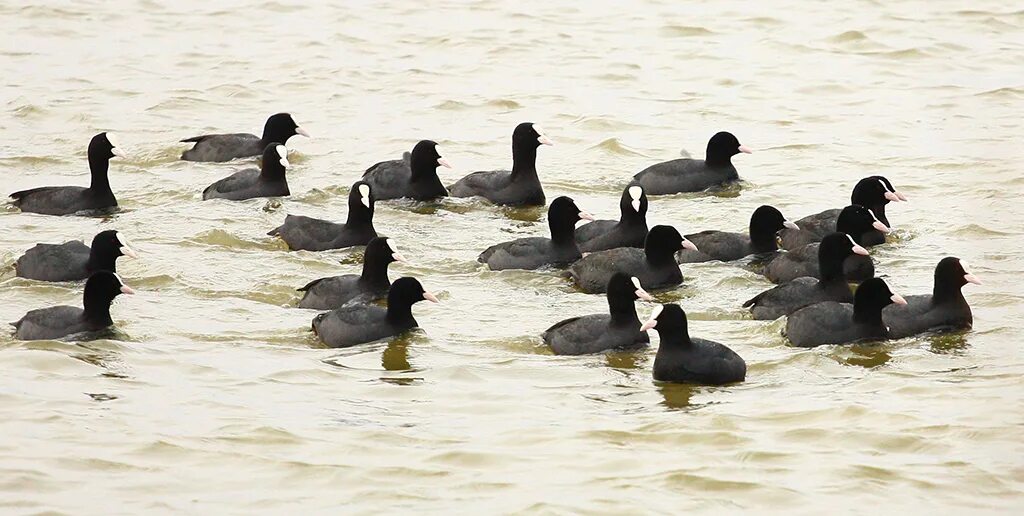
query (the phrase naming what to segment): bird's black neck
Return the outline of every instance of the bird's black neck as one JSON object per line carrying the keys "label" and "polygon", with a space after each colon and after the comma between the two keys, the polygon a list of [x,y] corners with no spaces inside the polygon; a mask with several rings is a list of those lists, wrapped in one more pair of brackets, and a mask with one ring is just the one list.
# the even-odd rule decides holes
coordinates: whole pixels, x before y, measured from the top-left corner
{"label": "bird's black neck", "polygon": [[513,146],[513,164],[511,174],[513,181],[521,179],[537,178],[536,162],[537,156],[537,147],[526,145]]}
{"label": "bird's black neck", "polygon": [[765,230],[763,227],[755,226],[752,221],[749,228],[749,235],[753,249],[757,253],[762,253],[776,251],[778,248],[776,234],[775,232]]}
{"label": "bird's black neck", "polygon": [[655,266],[676,265],[675,256],[675,251],[669,251],[665,249],[653,248],[648,247],[644,250],[646,259],[651,265]]}
{"label": "bird's black neck", "polygon": [[629,227],[640,227],[647,228],[646,216],[642,214],[632,208],[631,203],[627,202],[620,210],[620,221],[617,225]]}
{"label": "bird's black neck", "polygon": [[843,268],[843,264],[845,257],[837,259],[833,258],[827,258],[819,261],[819,268],[821,280],[822,282],[845,281],[845,273]]}
{"label": "bird's black neck", "polygon": [[118,256],[114,251],[114,248],[99,248],[95,244],[90,250],[90,254],[86,268],[90,273],[100,271],[104,271],[116,272],[116,260]]}
{"label": "bird's black neck", "polygon": [[608,295],[609,312],[611,316],[611,324],[616,326],[625,325],[631,325],[640,326],[640,322],[637,314],[632,296],[620,295]]}
{"label": "bird's black neck", "polygon": [[359,228],[372,227],[372,212],[362,204],[361,199],[350,204],[349,210],[346,221],[346,227]]}
{"label": "bird's black neck", "polygon": [[291,134],[289,130],[282,128],[276,128],[267,126],[264,129],[260,142],[260,147],[264,148],[269,145],[274,144],[278,144],[285,145]]}
{"label": "bird's black neck", "polygon": [[412,303],[399,301],[393,301],[389,300],[387,310],[387,320],[393,324],[398,325],[410,325],[414,327],[418,325],[411,312]]}
{"label": "bird's black neck", "polygon": [[945,304],[966,304],[966,300],[963,295],[961,287],[955,283],[951,282],[947,283],[936,281],[933,288],[932,305]]}
{"label": "bird's black neck", "polygon": [[91,173],[91,180],[90,189],[98,193],[112,193],[111,190],[108,176],[109,166],[109,159],[96,156],[90,155],[88,159]]}
{"label": "bird's black neck", "polygon": [[410,158],[411,182],[415,182],[427,181],[438,178],[437,173],[437,165],[435,160],[419,156],[415,156]]}
{"label": "bird's black neck", "polygon": [[85,318],[91,322],[107,326],[114,324],[110,314],[110,307],[112,300],[100,299],[96,299],[86,296],[84,299],[84,303]]}
{"label": "bird's black neck", "polygon": [[708,153],[706,156],[705,163],[708,167],[717,168],[729,168],[733,167],[731,160],[731,156],[717,156],[712,153]]}
{"label": "bird's black neck", "polygon": [[388,268],[389,262],[382,260],[364,260],[362,271],[359,281],[368,287],[375,288],[387,288],[390,284],[388,277]]}
{"label": "bird's black neck", "polygon": [[572,219],[565,220],[557,219],[549,219],[549,227],[552,243],[556,246],[565,246],[567,245],[576,246],[575,235],[575,226],[576,220]]}
{"label": "bird's black neck", "polygon": [[265,181],[282,182],[286,182],[286,171],[285,166],[281,165],[277,157],[271,157],[272,162],[268,162],[265,158],[260,171],[260,178]]}
{"label": "bird's black neck", "polygon": [[674,332],[659,332],[660,341],[659,348],[659,352],[663,349],[670,352],[676,350],[682,350],[691,347],[693,344],[687,332]]}
{"label": "bird's black neck", "polygon": [[887,333],[886,328],[883,322],[881,308],[877,306],[864,306],[854,303],[854,310],[853,319],[854,323],[878,333],[883,336]]}

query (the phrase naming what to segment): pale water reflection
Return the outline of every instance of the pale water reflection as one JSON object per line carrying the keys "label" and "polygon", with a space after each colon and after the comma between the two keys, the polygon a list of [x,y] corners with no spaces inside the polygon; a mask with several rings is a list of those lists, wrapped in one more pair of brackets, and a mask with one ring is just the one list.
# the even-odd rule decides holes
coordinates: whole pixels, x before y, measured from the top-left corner
{"label": "pale water reflection", "polygon": [[[3,131],[0,160],[3,194],[37,186],[85,183],[85,145],[98,131],[115,131],[129,157],[111,163],[110,181],[123,210],[102,218],[40,216],[0,207],[0,322],[14,321],[33,308],[81,302],[80,284],[43,284],[14,278],[13,262],[35,243],[87,239],[105,228],[123,231],[142,257],[118,263],[119,275],[139,293],[113,306],[119,332],[112,341],[23,343],[0,331],[0,478],[0,512],[53,513],[439,513],[443,512],[630,513],[839,512],[867,507],[886,513],[1018,512],[1024,501],[1024,398],[1022,210],[1024,10],[1006,2],[758,2],[570,2],[461,0],[438,3],[113,1],[0,4]],[[513,238],[547,235],[546,208],[503,209],[467,199],[378,202],[374,225],[397,243],[410,264],[393,264],[391,276],[417,275],[442,301],[412,309],[424,331],[401,339],[344,350],[324,349],[309,329],[315,312],[295,308],[299,287],[319,277],[360,272],[363,251],[292,252],[267,233],[291,213],[344,222],[349,188],[372,163],[399,157],[421,139],[437,140],[456,169],[440,169],[444,185],[470,172],[510,167],[510,130],[522,121],[537,121],[558,145],[541,149],[537,168],[549,200],[567,194],[599,219],[616,218],[624,182],[650,164],[686,154],[702,158],[709,135],[728,129],[756,152],[734,158],[743,183],[714,192],[650,198],[649,224],[674,224],[683,234],[708,228],[743,232],[755,207],[770,203],[792,219],[848,203],[851,186],[864,175],[883,174],[911,198],[886,212],[896,231],[890,244],[872,249],[877,269],[900,294],[930,293],[934,265],[947,254],[965,258],[986,284],[965,289],[975,313],[975,330],[850,348],[793,349],[780,334],[784,323],[753,321],[739,304],[770,285],[747,267],[716,263],[684,265],[685,286],[655,296],[688,310],[692,335],[727,343],[749,362],[746,383],[714,388],[656,384],[649,376],[659,338],[645,351],[581,357],[555,357],[540,345],[540,332],[563,318],[606,311],[605,297],[581,294],[557,271],[487,271],[474,260],[483,248]],[[203,187],[253,162],[182,163],[180,139],[206,132],[259,131],[268,115],[287,110],[316,137],[290,141],[289,199],[201,202]],[[654,306],[637,303],[643,318]]]}

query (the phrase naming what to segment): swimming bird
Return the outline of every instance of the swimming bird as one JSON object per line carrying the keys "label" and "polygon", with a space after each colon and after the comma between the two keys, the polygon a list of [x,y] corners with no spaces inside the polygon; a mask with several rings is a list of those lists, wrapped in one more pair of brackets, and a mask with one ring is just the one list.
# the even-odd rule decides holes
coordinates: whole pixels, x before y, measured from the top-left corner
{"label": "swimming bird", "polygon": [[648,231],[646,216],[648,208],[648,199],[641,186],[637,185],[630,185],[623,191],[620,201],[620,220],[597,220],[581,226],[575,230],[575,238],[582,252],[591,252],[623,247],[633,247],[642,248]]}
{"label": "swimming bird", "polygon": [[820,302],[800,309],[788,317],[784,333],[793,345],[800,347],[814,347],[827,344],[847,344],[864,341],[884,340],[890,337],[882,318],[882,309],[891,304],[906,305],[906,301],[899,295],[892,292],[884,280],[876,277],[862,283],[855,295],[853,304],[832,301]]}
{"label": "swimming bird", "polygon": [[713,341],[689,337],[687,316],[678,304],[667,304],[655,307],[649,320],[641,326],[641,331],[658,330],[660,341],[653,368],[653,377],[656,381],[678,383],[709,385],[721,385],[745,381],[746,363],[739,355],[725,345]]}
{"label": "swimming bird", "polygon": [[61,244],[38,244],[29,250],[15,262],[16,276],[41,281],[74,281],[87,279],[93,273],[104,270],[116,273],[116,259],[121,256],[137,258],[138,254],[129,246],[123,234],[115,230],[107,230],[96,234],[89,247],[79,240],[71,241]]}
{"label": "swimming bird", "polygon": [[764,205],[756,209],[751,216],[747,234],[711,230],[685,236],[700,250],[683,250],[677,254],[677,263],[695,263],[715,260],[724,261],[733,261],[754,254],[772,253],[778,250],[777,241],[777,233],[784,228],[797,228],[796,224],[786,219],[779,210],[771,206]]}
{"label": "swimming bird", "polygon": [[403,159],[379,162],[367,169],[362,179],[372,186],[377,200],[395,199],[404,197],[422,201],[431,200],[447,196],[448,192],[437,175],[438,166],[451,167],[450,163],[442,156],[440,148],[434,141],[424,140],[417,143],[412,151],[404,154]]}
{"label": "swimming bird", "polygon": [[931,331],[946,331],[973,328],[973,317],[971,309],[963,295],[961,288],[968,283],[980,285],[981,281],[970,271],[966,262],[954,257],[945,257],[935,267],[933,291],[932,295],[917,295],[907,296],[905,305],[885,307],[882,312],[883,321],[888,326],[890,338],[897,339]]}
{"label": "swimming bird", "polygon": [[591,253],[581,259],[570,267],[571,278],[582,291],[589,293],[603,293],[610,278],[615,272],[622,272],[639,278],[642,284],[650,290],[676,286],[683,282],[683,276],[674,256],[677,251],[684,249],[697,250],[696,246],[671,226],[660,225],[651,228],[645,240],[644,249],[625,247]]}
{"label": "swimming bird", "polygon": [[286,178],[286,170],[289,165],[286,146],[279,144],[270,144],[264,151],[260,169],[252,168],[244,169],[214,183],[203,191],[203,200],[215,199],[242,200],[263,197],[289,196],[290,192]]}
{"label": "swimming bird", "polygon": [[649,341],[648,335],[640,330],[641,324],[636,312],[634,304],[635,300],[653,301],[652,297],[642,288],[640,280],[622,273],[616,273],[610,279],[607,288],[609,314],[595,314],[565,319],[548,328],[542,335],[544,341],[556,355],[576,355],[598,353],[614,349],[634,349],[646,346]]}
{"label": "swimming bird", "polygon": [[316,218],[294,215],[288,215],[282,225],[269,232],[268,236],[278,236],[284,240],[291,250],[301,250],[318,251],[364,245],[377,236],[373,223],[375,197],[374,191],[366,181],[359,181],[351,186],[348,201],[348,217],[346,223],[340,224]]}
{"label": "swimming bird", "polygon": [[853,298],[843,268],[843,260],[852,254],[867,255],[867,250],[856,244],[850,236],[842,233],[832,233],[823,239],[818,251],[821,279],[810,277],[800,277],[763,292],[743,304],[743,308],[750,308],[755,320],[771,320],[794,312],[799,309],[812,304],[825,301],[850,302]]}
{"label": "swimming bird", "polygon": [[658,195],[700,191],[734,181],[739,179],[737,171],[731,161],[732,156],[741,153],[752,153],[749,148],[740,144],[737,138],[729,132],[719,132],[710,139],[707,146],[705,160],[685,158],[676,159],[652,165],[634,176],[634,181],[644,187],[648,195]]}
{"label": "swimming bird", "polygon": [[536,269],[546,266],[563,267],[577,260],[582,256],[574,238],[575,224],[581,220],[594,220],[590,214],[579,209],[571,198],[563,196],[555,199],[551,204],[548,211],[548,222],[551,238],[535,237],[522,238],[493,245],[488,248],[479,255],[478,262],[484,263],[492,270],[519,269]]}
{"label": "swimming bird", "polygon": [[265,124],[262,137],[258,137],[252,134],[244,133],[202,135],[181,140],[182,143],[195,143],[193,147],[182,154],[181,160],[203,162],[223,162],[238,158],[257,156],[261,155],[270,144],[286,144],[291,137],[297,134],[309,138],[310,134],[303,128],[297,125],[290,113],[279,113],[269,117]]}
{"label": "swimming bird", "polygon": [[511,171],[501,170],[472,172],[449,187],[450,195],[454,197],[468,197],[477,196],[482,197],[497,205],[526,206],[543,206],[547,200],[537,174],[536,164],[537,150],[540,145],[553,145],[552,141],[545,135],[540,127],[532,123],[521,123],[515,129],[512,136],[512,147],[513,163]]}
{"label": "swimming bird", "polygon": [[[818,259],[819,242],[814,242],[779,254],[764,265],[763,274],[774,283],[782,283],[804,276],[820,278],[820,269]],[[865,247],[883,242],[886,234],[890,231],[888,227],[877,219],[868,208],[858,205],[850,205],[843,209],[838,218],[836,226],[839,232],[849,234],[857,244]],[[844,273],[848,281],[860,282],[874,277],[875,268],[871,257],[855,254],[846,258],[843,263]]]}
{"label": "swimming bird", "polygon": [[410,277],[402,277],[393,283],[389,292],[386,309],[375,305],[359,304],[350,305],[317,315],[312,322],[312,330],[324,343],[333,348],[347,347],[395,336],[419,326],[411,311],[412,305],[424,299],[436,303],[439,301],[435,295],[424,290],[419,281]]}
{"label": "swimming bird", "polygon": [[58,339],[69,335],[104,330],[114,324],[110,314],[110,306],[115,297],[121,294],[134,294],[133,290],[126,285],[117,274],[107,271],[101,271],[94,274],[86,281],[83,297],[83,308],[62,305],[30,311],[17,321],[11,324],[16,328],[15,338],[22,340],[39,340]]}
{"label": "swimming bird", "polygon": [[96,135],[91,139],[88,149],[88,159],[91,175],[91,183],[88,188],[75,186],[49,187],[42,187],[10,193],[13,204],[24,212],[29,212],[52,215],[87,214],[110,212],[117,208],[118,203],[111,189],[108,176],[109,160],[113,157],[125,157],[125,153],[119,148],[116,137],[111,133],[104,132]]}
{"label": "swimming bird", "polygon": [[392,240],[386,237],[375,237],[366,246],[361,275],[351,274],[317,279],[297,290],[305,293],[298,304],[299,308],[332,310],[353,302],[365,303],[385,298],[389,291],[391,283],[388,277],[388,267],[393,261],[407,263],[405,259],[398,251]]}
{"label": "swimming bird", "polygon": [[[851,195],[851,204],[862,206],[870,210],[874,217],[887,227],[891,226],[886,216],[885,207],[888,203],[906,201],[907,197],[892,186],[888,179],[881,176],[870,176],[860,180],[855,186]],[[786,229],[780,234],[783,249],[794,249],[807,244],[820,241],[824,236],[832,232],[838,231],[838,217],[842,213],[842,209],[830,209],[796,220],[799,230]],[[877,245],[885,242],[885,235],[880,233],[853,236],[862,239],[862,245]]]}

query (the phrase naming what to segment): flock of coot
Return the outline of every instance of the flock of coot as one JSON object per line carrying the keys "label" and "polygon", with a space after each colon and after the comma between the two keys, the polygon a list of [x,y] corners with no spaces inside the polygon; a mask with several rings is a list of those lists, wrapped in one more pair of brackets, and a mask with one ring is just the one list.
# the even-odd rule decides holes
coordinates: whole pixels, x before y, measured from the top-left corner
{"label": "flock of coot", "polygon": [[[971,328],[973,315],[960,290],[967,283],[980,283],[962,260],[947,256],[936,265],[933,294],[901,297],[878,277],[866,247],[884,244],[890,228],[885,205],[908,200],[884,176],[867,176],[853,187],[850,204],[790,222],[773,206],[760,206],[752,213],[747,234],[710,230],[684,236],[671,225],[647,226],[648,196],[708,190],[740,179],[731,157],[751,151],[726,131],[710,138],[704,160],[678,159],[655,164],[633,176],[620,195],[620,220],[596,220],[564,195],[551,201],[547,214],[550,237],[523,238],[491,245],[477,259],[489,269],[561,269],[582,292],[607,294],[609,313],[574,317],[552,325],[541,336],[555,354],[586,354],[647,346],[649,329],[658,330],[660,343],[653,368],[655,380],[704,384],[723,384],[745,380],[745,360],[723,344],[689,336],[685,311],[677,304],[657,305],[647,322],[641,322],[633,303],[653,300],[648,291],[675,288],[684,282],[680,264],[710,261],[751,268],[778,285],[743,303],[756,319],[769,320],[787,316],[784,334],[795,346],[806,347],[900,338],[924,332]],[[438,177],[437,167],[451,167],[434,141],[420,141],[403,158],[373,164],[350,189],[346,223],[292,215],[267,234],[281,238],[292,250],[318,251],[366,245],[362,273],[317,279],[301,287],[300,308],[327,310],[313,317],[311,328],[327,346],[346,347],[391,337],[418,326],[411,307],[420,300],[439,301],[413,277],[388,280],[388,264],[405,260],[392,240],[378,235],[373,222],[375,201],[400,198],[428,201],[444,197],[480,197],[500,206],[545,206],[546,199],[536,166],[538,148],[553,143],[535,123],[521,123],[512,131],[512,169],[474,172],[446,188]],[[83,307],[59,306],[31,311],[14,324],[18,340],[84,337],[111,327],[110,305],[117,295],[134,293],[115,272],[118,256],[137,257],[122,234],[110,229],[95,236],[90,247],[79,241],[36,245],[16,261],[17,276],[42,281],[85,281]],[[246,133],[205,135],[181,140],[195,145],[181,155],[184,160],[214,162],[261,156],[260,167],[241,170],[210,185],[201,193],[204,200],[289,196],[287,142],[294,135],[310,136],[287,112],[269,117],[261,137]],[[108,178],[109,159],[124,155],[112,133],[93,136],[87,152],[92,179],[89,187],[45,187],[11,193],[14,205],[24,211],[53,215],[95,215],[118,209]]]}

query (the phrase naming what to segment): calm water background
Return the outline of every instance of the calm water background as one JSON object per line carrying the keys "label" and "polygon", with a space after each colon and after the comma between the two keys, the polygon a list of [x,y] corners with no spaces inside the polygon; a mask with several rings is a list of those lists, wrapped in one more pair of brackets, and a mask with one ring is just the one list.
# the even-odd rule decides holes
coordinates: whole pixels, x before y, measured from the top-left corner
{"label": "calm water background", "polygon": [[[700,2],[439,2],[429,7],[183,1],[5,3],[1,8],[2,193],[45,184],[87,184],[86,144],[100,130],[116,131],[130,158],[112,162],[110,178],[124,212],[103,220],[0,212],[0,321],[13,321],[32,308],[80,301],[80,284],[40,284],[14,278],[13,261],[34,243],[89,238],[102,229],[121,229],[143,256],[119,263],[120,273],[140,294],[119,298],[113,310],[121,338],[84,343],[14,341],[6,329],[0,337],[0,506],[4,512],[283,511],[478,511],[597,512],[765,509],[780,511],[1015,511],[1024,503],[1022,257],[1024,11],[1006,2]],[[771,285],[751,272],[718,263],[686,266],[687,286],[658,296],[689,311],[692,334],[731,344],[749,363],[747,383],[723,388],[660,386],[650,380],[654,351],[582,357],[550,357],[538,334],[563,317],[605,311],[605,298],[577,293],[554,272],[486,272],[473,260],[495,241],[547,233],[542,210],[504,210],[465,200],[433,204],[381,203],[376,211],[377,230],[394,238],[413,265],[392,267],[392,277],[414,275],[440,294],[442,304],[414,308],[425,332],[398,340],[341,350],[322,349],[307,329],[314,312],[293,308],[299,286],[316,277],[357,271],[362,251],[290,252],[265,233],[290,213],[344,220],[348,186],[375,161],[398,156],[423,137],[438,140],[457,169],[440,173],[447,184],[472,170],[509,166],[511,128],[526,120],[539,122],[558,145],[541,149],[538,167],[550,199],[565,193],[602,218],[615,217],[623,182],[646,165],[687,152],[700,158],[709,135],[727,129],[758,152],[734,159],[747,183],[717,196],[685,195],[652,199],[649,220],[681,228],[743,230],[754,207],[771,202],[791,218],[846,204],[852,185],[865,174],[886,174],[912,201],[889,207],[897,242],[874,250],[880,270],[902,294],[929,292],[934,264],[948,254],[967,259],[986,285],[966,289],[975,313],[975,330],[950,336],[914,338],[873,346],[793,350],[778,333],[784,323],[750,321],[738,303]],[[194,164],[176,160],[186,147],[174,141],[207,131],[260,131],[267,114],[287,110],[316,137],[292,139],[291,197],[280,201],[200,202],[202,188],[248,163]]]}

